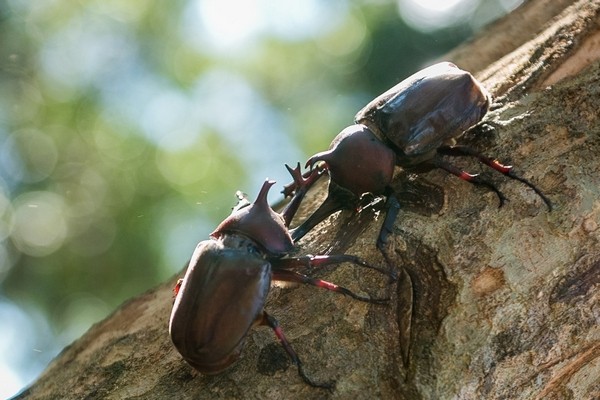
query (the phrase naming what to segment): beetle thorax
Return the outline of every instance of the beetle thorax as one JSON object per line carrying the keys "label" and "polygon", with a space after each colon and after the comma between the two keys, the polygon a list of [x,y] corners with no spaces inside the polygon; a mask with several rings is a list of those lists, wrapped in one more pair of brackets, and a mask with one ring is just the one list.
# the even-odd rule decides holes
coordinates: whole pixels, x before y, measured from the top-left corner
{"label": "beetle thorax", "polygon": [[366,125],[357,124],[346,128],[339,133],[333,141],[329,150],[315,155],[307,162],[311,165],[319,161],[323,161],[329,169],[332,181],[358,196],[368,192],[380,195],[391,181],[394,172],[395,158],[394,152],[380,140]]}
{"label": "beetle thorax", "polygon": [[255,202],[250,205],[237,210],[220,224],[211,235],[213,238],[220,238],[225,235],[238,234],[242,235],[250,239],[271,255],[282,255],[290,251],[293,247],[293,242],[283,220],[283,218],[270,207],[267,201],[268,190],[275,182],[266,180]]}
{"label": "beetle thorax", "polygon": [[253,253],[258,255],[263,258],[267,258],[262,248],[253,240],[249,238],[242,234],[231,233],[221,235],[217,240],[221,241],[224,247],[228,248],[235,249],[243,250],[249,253]]}

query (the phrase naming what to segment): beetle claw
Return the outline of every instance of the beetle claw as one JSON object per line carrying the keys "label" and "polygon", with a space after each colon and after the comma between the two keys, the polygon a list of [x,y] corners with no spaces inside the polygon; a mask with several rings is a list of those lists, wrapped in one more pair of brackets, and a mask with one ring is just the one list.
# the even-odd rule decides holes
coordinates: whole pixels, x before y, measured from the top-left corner
{"label": "beetle claw", "polygon": [[303,367],[303,363],[298,363],[297,366],[299,375],[303,380],[304,382],[313,387],[327,390],[333,392],[337,382],[333,380],[324,382],[319,382],[315,381],[308,376],[306,374]]}
{"label": "beetle claw", "polygon": [[[509,165],[504,165],[496,159],[488,157],[475,149],[465,146],[457,145],[455,146],[442,146],[437,150],[439,154],[451,156],[467,156],[476,158],[480,163],[484,164],[510,178],[521,182],[532,189],[544,202],[548,208],[549,211],[552,211],[552,204],[549,199],[545,196],[543,192],[528,180],[515,173],[513,167]],[[500,199],[501,207],[507,199],[491,184],[484,184],[496,192]],[[471,179],[460,176],[459,177],[468,181],[473,181]],[[454,174],[456,173],[452,171],[448,171]]]}

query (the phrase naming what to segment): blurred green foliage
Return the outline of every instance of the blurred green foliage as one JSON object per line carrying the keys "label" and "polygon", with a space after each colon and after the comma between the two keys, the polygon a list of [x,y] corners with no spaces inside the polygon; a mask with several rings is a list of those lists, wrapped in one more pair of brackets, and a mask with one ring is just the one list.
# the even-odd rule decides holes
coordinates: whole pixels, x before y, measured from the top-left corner
{"label": "blurred green foliage", "polygon": [[[469,37],[478,25],[504,11],[496,2],[466,1],[471,7],[453,24],[423,31],[416,30],[398,14],[400,1],[317,1],[297,2],[181,0],[162,2],[147,0],[96,0],[81,2],[62,0],[8,0],[0,5],[0,315],[3,319],[0,336],[4,341],[0,371],[7,363],[21,379],[30,379],[64,346],[128,298],[150,288],[181,270],[194,248],[229,211],[238,188],[253,197],[267,175],[283,184],[288,180],[283,164],[306,160],[309,155],[326,147],[337,132],[352,122],[354,113],[373,97]],[[232,25],[217,25],[221,18]]]}

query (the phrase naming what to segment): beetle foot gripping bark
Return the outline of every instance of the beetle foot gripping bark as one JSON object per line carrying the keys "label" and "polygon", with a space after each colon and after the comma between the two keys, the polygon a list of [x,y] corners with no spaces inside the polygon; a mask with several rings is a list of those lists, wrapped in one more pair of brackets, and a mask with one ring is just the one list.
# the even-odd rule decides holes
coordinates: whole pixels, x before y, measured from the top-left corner
{"label": "beetle foot gripping bark", "polygon": [[[532,189],[544,202],[548,208],[549,211],[552,211],[552,203],[542,191],[535,185],[528,180],[515,173],[513,167],[511,166],[504,165],[497,160],[486,156],[475,149],[467,146],[456,145],[454,146],[443,146],[438,149],[438,153],[441,155],[454,156],[466,156],[476,158],[480,163],[484,164],[510,178],[521,182]],[[481,180],[476,182],[476,176],[468,174],[461,170],[462,175],[458,175],[460,178],[475,184],[482,184],[489,187],[497,193],[500,198],[501,204],[506,200],[500,191],[496,187],[489,183]],[[452,170],[448,172],[454,173]]]}
{"label": "beetle foot gripping bark", "polygon": [[346,288],[324,280],[313,278],[297,272],[291,269],[304,267],[307,268],[318,267],[349,262],[361,267],[373,269],[383,274],[390,274],[386,269],[373,266],[352,255],[340,254],[342,255],[323,255],[317,256],[307,255],[302,257],[286,258],[278,260],[272,262],[273,266],[273,280],[312,285],[318,287],[331,291],[349,296],[360,301],[378,304],[388,303],[389,298],[375,298],[359,295]]}
{"label": "beetle foot gripping bark", "polygon": [[442,159],[436,159],[432,161],[436,167],[444,170],[452,174],[465,181],[478,186],[482,186],[486,187],[494,192],[497,196],[499,200],[499,207],[502,207],[507,200],[508,200],[502,192],[492,183],[486,180],[475,174],[471,174],[458,168]]}
{"label": "beetle foot gripping bark", "polygon": [[263,318],[261,323],[270,327],[274,332],[284,349],[298,369],[298,372],[303,381],[311,386],[326,389],[332,391],[335,387],[335,381],[318,382],[310,378],[305,371],[302,362],[293,348],[287,340],[277,320],[273,317],[265,312],[263,312]]}

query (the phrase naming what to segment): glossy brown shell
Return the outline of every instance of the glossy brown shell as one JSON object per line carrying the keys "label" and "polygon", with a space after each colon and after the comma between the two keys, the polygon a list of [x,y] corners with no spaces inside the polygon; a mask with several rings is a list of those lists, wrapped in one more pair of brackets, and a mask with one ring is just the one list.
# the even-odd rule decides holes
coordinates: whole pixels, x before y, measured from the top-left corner
{"label": "glossy brown shell", "polygon": [[376,98],[356,114],[355,119],[356,123],[366,125],[383,140],[389,143],[396,151],[399,165],[417,164],[425,159],[443,144],[450,144],[468,129],[480,121],[487,112],[490,102],[490,95],[476,79],[469,73],[448,62],[442,62],[424,69],[412,75]]}
{"label": "glossy brown shell", "polygon": [[262,316],[262,312],[270,286],[271,278],[271,265],[257,253],[248,252],[248,248],[253,245],[247,239],[228,235],[225,243],[220,240],[209,240],[199,243],[193,255],[175,300],[170,319],[169,330],[172,341],[178,351],[189,364],[201,373],[208,374],[215,374],[224,370],[238,358],[249,330]]}

